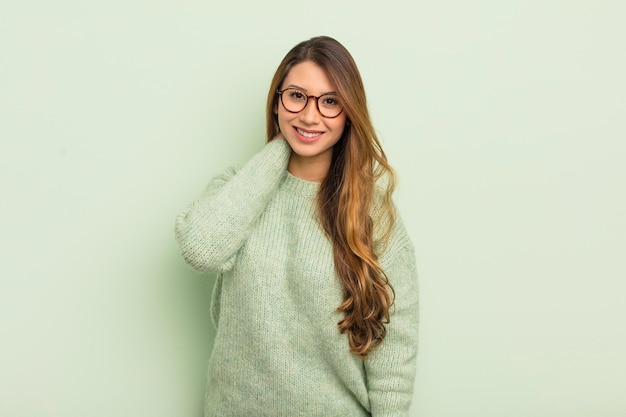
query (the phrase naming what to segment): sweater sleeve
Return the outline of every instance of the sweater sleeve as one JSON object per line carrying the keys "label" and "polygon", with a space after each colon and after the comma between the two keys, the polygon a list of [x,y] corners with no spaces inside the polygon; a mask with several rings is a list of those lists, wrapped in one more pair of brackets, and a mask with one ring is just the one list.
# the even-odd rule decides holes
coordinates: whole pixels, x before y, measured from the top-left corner
{"label": "sweater sleeve", "polygon": [[210,181],[204,193],[176,218],[175,234],[183,256],[187,263],[197,270],[203,272],[223,272],[233,267],[237,253],[248,237],[252,228],[275,193],[285,173],[291,150],[285,139],[273,139],[267,145],[237,172],[232,169]]}
{"label": "sweater sleeve", "polygon": [[407,417],[412,398],[416,369],[416,361],[418,337],[418,293],[416,263],[413,246],[408,238],[402,246],[390,246],[386,252],[390,254],[384,267],[395,293],[395,307],[390,318],[390,323],[386,325],[387,335],[381,344],[368,357],[364,362],[367,380],[372,417]]}

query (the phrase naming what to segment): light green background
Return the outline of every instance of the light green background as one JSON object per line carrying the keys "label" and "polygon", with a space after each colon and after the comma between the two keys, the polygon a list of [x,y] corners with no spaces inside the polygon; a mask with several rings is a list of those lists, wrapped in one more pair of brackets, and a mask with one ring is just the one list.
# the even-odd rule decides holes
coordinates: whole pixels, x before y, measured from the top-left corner
{"label": "light green background", "polygon": [[208,312],[212,278],[193,273],[180,258],[173,234],[174,217],[200,192],[209,178],[233,163],[245,161],[263,146],[264,100],[269,81],[282,56],[297,42],[320,33],[336,37],[354,54],[365,81],[373,119],[400,180],[397,202],[416,245],[421,283],[421,338],[418,376],[411,416],[418,417],[609,417],[626,416],[626,302],[626,259],[625,3],[621,1],[328,1],[306,2],[118,1],[5,1],[0,7],[0,240],[0,417],[201,416],[206,366],[213,334]]}

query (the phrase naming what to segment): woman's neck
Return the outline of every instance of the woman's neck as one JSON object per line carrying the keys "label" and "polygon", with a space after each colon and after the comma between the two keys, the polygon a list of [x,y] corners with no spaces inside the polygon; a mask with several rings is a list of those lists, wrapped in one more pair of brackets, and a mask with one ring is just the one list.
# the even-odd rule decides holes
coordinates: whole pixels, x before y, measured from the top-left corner
{"label": "woman's neck", "polygon": [[312,158],[302,157],[292,152],[288,166],[288,171],[296,177],[313,182],[322,182],[327,175],[330,165],[331,159],[330,157],[316,158]]}

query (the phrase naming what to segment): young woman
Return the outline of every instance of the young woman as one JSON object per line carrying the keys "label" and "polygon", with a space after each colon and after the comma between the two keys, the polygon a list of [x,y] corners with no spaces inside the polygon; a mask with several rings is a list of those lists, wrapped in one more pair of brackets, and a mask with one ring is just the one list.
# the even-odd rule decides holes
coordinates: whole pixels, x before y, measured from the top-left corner
{"label": "young woman", "polygon": [[202,196],[177,218],[176,235],[186,262],[199,271],[219,273],[212,299],[212,315],[217,331],[209,366],[205,416],[325,416],[406,416],[411,402],[415,371],[418,313],[416,269],[413,246],[390,201],[395,179],[369,119],[362,79],[350,54],[340,43],[330,37],[316,37],[295,46],[284,58],[272,79],[267,104],[267,145],[242,167],[230,169],[212,180]]}

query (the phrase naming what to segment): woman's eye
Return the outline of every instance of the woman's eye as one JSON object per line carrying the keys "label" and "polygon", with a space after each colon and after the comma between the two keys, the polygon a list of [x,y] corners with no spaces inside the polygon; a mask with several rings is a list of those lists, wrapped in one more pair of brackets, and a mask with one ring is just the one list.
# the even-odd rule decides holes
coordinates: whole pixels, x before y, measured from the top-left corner
{"label": "woman's eye", "polygon": [[331,107],[338,106],[339,104],[339,102],[337,98],[336,97],[328,96],[327,97],[323,97],[323,99],[321,102],[322,105],[327,107]]}
{"label": "woman's eye", "polygon": [[289,98],[295,101],[300,101],[305,100],[305,96],[306,97],[302,92],[298,91],[290,91],[289,94]]}

